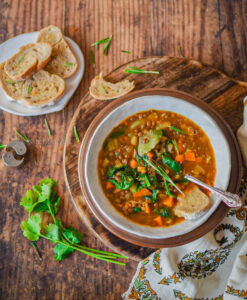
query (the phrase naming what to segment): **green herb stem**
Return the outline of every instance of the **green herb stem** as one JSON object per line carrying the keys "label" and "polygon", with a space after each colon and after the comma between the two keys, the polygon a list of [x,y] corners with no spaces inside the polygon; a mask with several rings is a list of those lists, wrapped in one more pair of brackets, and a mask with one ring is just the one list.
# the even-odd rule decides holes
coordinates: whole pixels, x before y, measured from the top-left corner
{"label": "green herb stem", "polygon": [[42,257],[39,250],[38,249],[37,245],[33,242],[31,242],[31,244],[34,249],[38,255],[39,256],[39,260],[42,261]]}
{"label": "green herb stem", "polygon": [[184,131],[181,130],[173,126],[170,126],[169,128],[182,134],[185,134]]}
{"label": "green herb stem", "polygon": [[159,74],[159,71],[154,71],[139,69],[129,66],[128,68],[123,71],[127,73],[140,74]]}
{"label": "green herb stem", "polygon": [[90,51],[90,57],[93,67],[94,69],[95,67],[95,56],[93,51],[91,49]]}
{"label": "green herb stem", "polygon": [[30,141],[26,135],[22,135],[21,133],[16,130],[15,129],[16,134],[27,143],[30,143]]}
{"label": "green herb stem", "polygon": [[127,50],[122,50],[120,51],[127,54],[131,54],[131,52]]}
{"label": "green herb stem", "polygon": [[30,90],[30,85],[28,85],[27,92],[27,96],[29,96]]}
{"label": "green herb stem", "polygon": [[75,138],[78,144],[79,142],[80,144],[80,140],[78,135],[76,126],[74,126],[73,129]]}
{"label": "green herb stem", "polygon": [[91,47],[96,46],[100,44],[104,43],[108,41],[110,37],[108,37],[103,39],[102,39],[90,45]]}
{"label": "green herb stem", "polygon": [[106,44],[106,45],[103,50],[103,54],[107,56],[108,54],[109,47],[112,39],[112,34],[108,39],[107,43]]}
{"label": "green herb stem", "polygon": [[23,59],[24,57],[24,54],[22,55],[21,56],[17,62],[18,65]]}
{"label": "green herb stem", "polygon": [[98,259],[101,260],[117,264],[121,265],[125,265],[127,264],[117,261],[112,260],[115,258],[105,255],[99,255],[86,251],[75,246],[66,242],[64,242],[57,240],[52,239],[42,234],[39,234],[40,237],[50,240],[51,242],[63,245],[67,247],[75,250],[82,253]]}
{"label": "green herb stem", "polygon": [[46,125],[49,137],[53,136],[52,135],[49,124],[46,118],[44,120],[45,125]]}
{"label": "green herb stem", "polygon": [[69,62],[66,62],[65,65],[68,66],[73,66],[73,63]]}

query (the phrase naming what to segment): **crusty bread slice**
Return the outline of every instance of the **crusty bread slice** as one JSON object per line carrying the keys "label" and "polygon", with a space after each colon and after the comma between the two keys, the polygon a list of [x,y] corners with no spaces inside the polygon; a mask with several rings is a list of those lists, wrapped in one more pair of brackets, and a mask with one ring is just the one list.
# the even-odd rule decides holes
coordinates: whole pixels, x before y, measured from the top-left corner
{"label": "crusty bread slice", "polygon": [[76,59],[73,53],[68,44],[63,37],[60,29],[55,26],[51,25],[41,30],[36,41],[41,42],[39,41],[50,43],[52,46],[52,58],[45,68],[50,73],[58,75],[63,78],[67,78],[72,76],[76,72],[78,68],[78,64]]}
{"label": "crusty bread slice", "polygon": [[21,80],[29,78],[33,74],[45,67],[45,66],[49,61],[51,57],[52,49],[51,45],[47,43],[38,43],[34,44],[28,44],[24,46],[20,47],[19,52],[6,61],[4,68],[9,77],[14,80]]}
{"label": "crusty bread slice", "polygon": [[89,91],[92,97],[96,99],[103,100],[108,100],[121,97],[122,96],[128,93],[135,88],[135,86],[134,81],[130,82],[129,80],[123,80],[117,83],[112,83],[104,80],[103,78],[103,74],[101,72],[98,77],[97,75],[91,82],[90,86]]}
{"label": "crusty bread slice", "polygon": [[40,31],[37,38],[37,42],[46,42],[53,46],[59,42],[63,39],[63,35],[60,29],[61,28],[59,28],[55,26],[51,25],[47,27],[46,27],[41,30]]}
{"label": "crusty bread slice", "polygon": [[63,39],[62,41],[53,46],[52,53],[52,58],[50,62],[46,65],[45,70],[53,74],[59,75],[60,77],[65,78],[71,77],[77,70],[78,69],[78,65],[77,61],[70,48],[66,41]]}
{"label": "crusty bread slice", "polygon": [[3,90],[7,95],[9,97],[14,100],[16,100],[21,97],[22,86],[23,86],[24,81],[15,81],[8,76],[4,69],[5,62],[4,62],[0,64],[0,84]]}
{"label": "crusty bread slice", "polygon": [[8,97],[14,100],[19,101],[24,104],[28,106],[37,106],[41,107],[45,105],[52,104],[58,100],[64,92],[65,88],[65,84],[64,80],[60,77],[43,70],[41,70],[34,74],[31,78],[21,81],[13,81],[7,74],[4,69],[4,63],[0,63],[0,84]]}
{"label": "crusty bread slice", "polygon": [[195,219],[201,216],[204,212],[210,208],[211,204],[211,203],[208,196],[200,190],[197,186],[193,185],[192,185],[184,192],[184,196],[179,196],[179,201],[177,205],[175,206],[174,211],[175,215],[179,217],[183,217],[186,219]]}

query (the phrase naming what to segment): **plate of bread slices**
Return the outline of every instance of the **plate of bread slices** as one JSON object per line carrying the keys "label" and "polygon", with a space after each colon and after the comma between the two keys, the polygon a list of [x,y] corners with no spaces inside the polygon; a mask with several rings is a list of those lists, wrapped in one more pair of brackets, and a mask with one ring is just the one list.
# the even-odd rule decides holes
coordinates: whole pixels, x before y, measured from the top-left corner
{"label": "plate of bread slices", "polygon": [[17,115],[26,116],[35,116],[54,112],[62,110],[69,101],[81,81],[84,71],[84,57],[78,45],[71,39],[64,36],[58,27],[51,25],[37,32],[26,33],[15,37],[4,42],[0,47],[0,109]]}

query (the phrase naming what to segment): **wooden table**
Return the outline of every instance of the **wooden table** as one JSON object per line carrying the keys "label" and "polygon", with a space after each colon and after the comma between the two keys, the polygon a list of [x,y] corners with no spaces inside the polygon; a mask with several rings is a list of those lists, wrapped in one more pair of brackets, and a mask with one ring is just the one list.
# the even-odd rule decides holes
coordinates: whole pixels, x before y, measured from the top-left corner
{"label": "wooden table", "polygon": [[[114,0],[60,0],[44,1],[5,0],[0,3],[0,41],[2,42],[16,35],[37,30],[50,24],[59,25],[65,34],[77,42],[85,55],[86,63],[86,72],[78,89],[68,105],[63,111],[47,116],[53,133],[52,138],[48,137],[47,130],[44,124],[44,116],[23,118],[0,111],[0,143],[7,143],[16,138],[14,127],[32,139],[31,151],[35,150],[37,154],[37,164],[34,164],[32,157],[21,169],[6,168],[0,160],[1,177],[0,182],[1,199],[0,222],[0,299],[101,299],[99,300],[120,299],[120,295],[125,291],[136,268],[136,262],[129,261],[126,267],[117,266],[97,261],[78,253],[72,254],[68,259],[59,263],[53,259],[53,246],[44,240],[38,243],[43,255],[43,263],[38,262],[36,254],[30,244],[22,235],[19,224],[27,215],[18,203],[26,190],[43,178],[49,176],[57,180],[59,193],[62,197],[60,216],[65,224],[74,226],[85,233],[84,241],[88,246],[108,250],[100,242],[90,235],[80,220],[66,190],[62,167],[62,152],[66,131],[75,110],[86,91],[92,78],[101,71],[106,73],[131,59],[151,55],[165,55],[176,56],[181,55],[178,50],[179,45],[183,55],[210,64],[236,79],[247,81],[247,1],[215,0],[165,0]],[[103,56],[101,51],[96,52],[96,67],[94,71],[89,59],[89,45],[94,42],[113,33],[113,39],[108,56]],[[131,51],[130,55],[119,52],[124,49]]]}

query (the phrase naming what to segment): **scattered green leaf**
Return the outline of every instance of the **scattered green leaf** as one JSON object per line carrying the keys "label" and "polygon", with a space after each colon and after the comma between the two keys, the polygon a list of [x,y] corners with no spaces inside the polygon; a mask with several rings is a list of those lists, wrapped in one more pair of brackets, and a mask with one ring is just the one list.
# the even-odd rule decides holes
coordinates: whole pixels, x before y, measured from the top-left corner
{"label": "scattered green leaf", "polygon": [[73,66],[73,63],[69,62],[66,62],[65,65],[68,66]]}
{"label": "scattered green leaf", "polygon": [[47,128],[48,134],[51,138],[52,135],[49,124],[46,118],[45,117],[44,122]]}
{"label": "scattered green leaf", "polygon": [[0,145],[0,150],[4,149],[7,145],[1,144]]}
{"label": "scattered green leaf", "polygon": [[21,133],[16,130],[15,129],[16,134],[27,143],[30,143],[30,141],[26,135],[22,135]]}
{"label": "scattered green leaf", "polygon": [[30,90],[30,85],[28,85],[27,92],[27,96],[29,96]]}
{"label": "scattered green leaf", "polygon": [[112,34],[108,39],[106,45],[103,50],[103,54],[107,56],[108,54],[110,44],[112,39]]}
{"label": "scattered green leaf", "polygon": [[122,50],[120,51],[127,54],[131,54],[131,52],[127,50]]}
{"label": "scattered green leaf", "polygon": [[16,84],[18,82],[16,81],[11,80],[7,80],[5,81],[9,84]]}
{"label": "scattered green leaf", "polygon": [[73,129],[75,138],[78,144],[79,142],[80,144],[80,140],[78,135],[76,126],[74,126]]}
{"label": "scattered green leaf", "polygon": [[173,126],[170,126],[169,128],[182,134],[185,134],[183,131]]}
{"label": "scattered green leaf", "polygon": [[18,64],[23,60],[24,56],[24,55],[23,53],[17,62]]}
{"label": "scattered green leaf", "polygon": [[94,69],[95,67],[95,56],[93,51],[91,49],[89,53],[90,54],[90,58],[93,66]]}
{"label": "scattered green leaf", "polygon": [[129,66],[128,68],[123,71],[127,73],[140,74],[159,74],[159,71],[153,71],[140,69]]}

